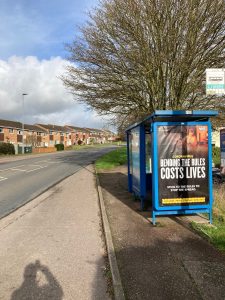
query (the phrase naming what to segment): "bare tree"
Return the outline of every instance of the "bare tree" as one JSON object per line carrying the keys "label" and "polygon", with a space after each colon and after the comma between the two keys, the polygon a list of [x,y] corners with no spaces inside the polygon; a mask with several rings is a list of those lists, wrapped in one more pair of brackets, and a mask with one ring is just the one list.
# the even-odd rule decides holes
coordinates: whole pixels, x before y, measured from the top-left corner
{"label": "bare tree", "polygon": [[26,144],[29,145],[33,146],[34,147],[38,146],[38,144],[39,144],[37,140],[37,136],[36,136],[32,134],[33,135],[27,135],[26,138]]}
{"label": "bare tree", "polygon": [[215,96],[205,97],[205,69],[213,67],[220,68],[225,66],[225,0],[128,0],[124,1],[118,0],[103,0],[98,7],[90,15],[90,20],[85,26],[81,28],[82,38],[76,39],[68,48],[70,55],[70,61],[75,64],[70,65],[63,79],[64,83],[80,101],[90,106],[101,114],[110,114],[114,116],[119,116],[116,120],[138,119],[158,109],[215,109],[224,110],[225,103]]}

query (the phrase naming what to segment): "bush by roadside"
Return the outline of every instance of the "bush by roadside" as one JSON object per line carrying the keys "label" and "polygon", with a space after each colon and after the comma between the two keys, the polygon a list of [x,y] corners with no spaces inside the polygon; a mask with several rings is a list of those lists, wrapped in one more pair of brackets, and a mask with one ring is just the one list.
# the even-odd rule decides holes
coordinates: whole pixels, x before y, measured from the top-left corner
{"label": "bush by roadside", "polygon": [[218,167],[219,169],[220,165],[220,148],[218,147],[213,147],[212,151],[213,161],[215,165],[215,167]]}
{"label": "bush by roadside", "polygon": [[1,144],[0,142],[0,154],[8,154],[12,155],[13,154],[14,156],[15,152],[15,149],[13,144],[7,143],[2,142]]}

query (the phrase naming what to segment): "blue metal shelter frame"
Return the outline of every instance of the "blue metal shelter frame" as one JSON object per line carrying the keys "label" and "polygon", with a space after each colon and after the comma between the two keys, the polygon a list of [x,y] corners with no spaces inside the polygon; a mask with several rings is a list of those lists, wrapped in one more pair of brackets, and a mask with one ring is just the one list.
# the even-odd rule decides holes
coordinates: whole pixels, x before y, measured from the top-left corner
{"label": "blue metal shelter frame", "polygon": [[[126,130],[127,138],[128,173],[128,190],[140,199],[141,209],[144,209],[146,203],[151,197],[152,211],[152,221],[155,226],[157,216],[164,215],[192,214],[199,213],[208,213],[210,223],[212,223],[213,186],[212,179],[212,157],[211,134],[211,124],[209,118],[217,115],[218,111],[155,111],[154,113],[142,121],[131,126]],[[208,203],[202,204],[174,205],[161,206],[159,203],[158,178],[158,137],[157,133],[158,127],[163,125],[166,126],[174,126],[178,125],[190,126],[199,125],[208,127],[208,175],[209,199]],[[148,177],[146,173],[146,133],[151,135],[151,153],[152,175]],[[138,133],[136,143],[133,143],[133,138],[134,132]],[[135,172],[135,160],[138,160],[136,167],[139,167],[139,173]],[[135,156],[131,153],[134,147],[136,151]],[[146,193],[150,184],[150,187],[151,194]],[[139,142],[139,148],[137,146]]]}

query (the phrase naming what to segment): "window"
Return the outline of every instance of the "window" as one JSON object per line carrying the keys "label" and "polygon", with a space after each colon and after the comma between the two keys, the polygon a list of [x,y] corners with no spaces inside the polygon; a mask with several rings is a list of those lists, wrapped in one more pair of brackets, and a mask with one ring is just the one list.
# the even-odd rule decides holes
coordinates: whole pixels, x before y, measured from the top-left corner
{"label": "window", "polygon": [[13,133],[15,131],[11,128],[9,128],[9,133]]}
{"label": "window", "polygon": [[4,132],[3,131],[3,128],[1,126],[0,128],[0,133]]}

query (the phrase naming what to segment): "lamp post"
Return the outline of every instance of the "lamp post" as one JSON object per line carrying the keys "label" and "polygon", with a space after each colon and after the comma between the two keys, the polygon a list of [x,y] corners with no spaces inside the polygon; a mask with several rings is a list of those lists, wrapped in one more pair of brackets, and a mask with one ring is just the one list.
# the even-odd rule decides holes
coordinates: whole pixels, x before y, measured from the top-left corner
{"label": "lamp post", "polygon": [[24,154],[24,96],[29,95],[25,93],[22,94],[22,99],[23,111],[22,126],[22,154]]}

